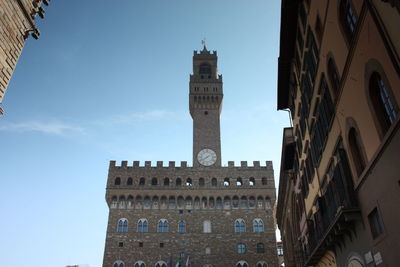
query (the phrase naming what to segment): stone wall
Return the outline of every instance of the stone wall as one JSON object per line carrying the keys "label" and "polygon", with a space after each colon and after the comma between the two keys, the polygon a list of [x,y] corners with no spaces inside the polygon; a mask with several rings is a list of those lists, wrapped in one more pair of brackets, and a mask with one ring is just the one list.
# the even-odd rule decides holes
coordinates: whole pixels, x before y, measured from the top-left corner
{"label": "stone wall", "polygon": [[[247,166],[247,162],[242,162],[240,166],[235,166],[231,161],[228,167],[214,167],[204,168],[188,167],[185,161],[180,167],[170,162],[166,168],[160,161],[154,168],[149,161],[144,166],[140,166],[139,162],[134,162],[131,167],[124,161],[119,167],[112,161],[110,165],[107,187],[106,198],[110,208],[103,267],[113,266],[113,263],[119,260],[124,262],[126,266],[131,266],[138,261],[142,261],[148,266],[153,266],[160,261],[168,262],[170,256],[175,261],[180,253],[184,253],[190,257],[191,266],[203,266],[207,264],[214,266],[234,266],[241,260],[245,261],[251,266],[256,266],[260,262],[266,262],[270,266],[278,266],[277,260],[274,217],[275,189],[272,166],[271,162],[267,162],[266,166],[260,166],[259,162],[255,162],[254,166]],[[167,219],[169,228],[167,233],[157,233],[157,226],[160,219]],[[137,232],[137,224],[140,219],[146,219],[148,223],[148,232],[144,233]],[[116,232],[119,219],[128,219],[128,232]],[[262,219],[264,226],[264,232],[254,232],[253,225],[253,219]],[[235,233],[235,219],[243,219],[245,223],[245,232]],[[178,233],[178,223],[181,219],[186,222],[186,233]],[[211,233],[203,233],[203,223],[207,220],[211,222]],[[237,254],[237,247],[239,243],[246,245],[246,254]],[[264,246],[264,252],[257,253],[256,245],[261,242]],[[170,179],[168,186],[163,184],[165,177]],[[237,177],[242,179],[242,185],[236,185]],[[139,184],[141,178],[145,178],[147,182],[143,185]],[[175,185],[178,178],[182,179],[182,185]],[[225,178],[230,178],[230,185],[224,184]],[[186,178],[191,178],[191,185],[186,185]],[[212,177],[217,179],[216,186],[211,183]],[[217,198],[222,199],[222,205],[217,205]],[[155,177],[158,181],[157,185],[151,183]],[[204,178],[204,186],[199,182],[200,178]],[[249,184],[250,178],[254,178],[254,183]],[[174,199],[174,205],[170,205],[170,199]],[[132,185],[126,183],[131,177]],[[114,183],[119,177],[119,185]],[[143,248],[138,244],[142,242]],[[160,247],[161,242],[164,247]]]}

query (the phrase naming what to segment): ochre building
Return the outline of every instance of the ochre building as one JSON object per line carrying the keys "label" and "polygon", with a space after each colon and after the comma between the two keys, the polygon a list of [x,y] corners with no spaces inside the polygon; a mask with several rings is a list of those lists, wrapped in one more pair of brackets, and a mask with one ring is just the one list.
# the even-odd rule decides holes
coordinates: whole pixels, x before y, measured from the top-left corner
{"label": "ochre building", "polygon": [[364,0],[346,0],[314,1],[282,0],[280,50],[278,70],[278,109],[290,109],[294,127],[284,129],[277,217],[277,222],[282,234],[284,249],[285,266],[338,266],[343,267],[382,266],[399,266],[398,254],[400,250],[400,130],[399,106],[400,102],[400,1]]}
{"label": "ochre building", "polygon": [[49,0],[1,0],[0,3],[0,115],[2,115],[4,111],[1,107],[6,90],[24,45],[26,39],[31,35],[36,39],[39,37],[40,33],[35,23],[35,18],[38,16],[43,18],[45,12],[43,8],[43,4],[48,5]]}
{"label": "ochre building", "polygon": [[109,212],[103,267],[159,267],[176,266],[179,261],[181,266],[218,267],[222,266],[255,267],[277,266],[275,228],[273,212],[275,200],[275,189],[272,162],[268,160],[264,165],[257,161],[249,164],[243,161],[236,167],[233,162],[228,162],[228,166],[221,166],[220,118],[223,97],[222,76],[217,74],[217,53],[209,51],[205,48],[199,52],[195,51],[193,57],[193,73],[190,77],[189,90],[189,99],[190,113],[193,119],[193,166],[188,166],[186,161],[178,163],[172,162],[164,163],[159,161],[153,166],[151,162],[145,161],[143,165],[135,160],[132,165],[125,161],[117,166],[115,161],[110,161],[106,196]]}

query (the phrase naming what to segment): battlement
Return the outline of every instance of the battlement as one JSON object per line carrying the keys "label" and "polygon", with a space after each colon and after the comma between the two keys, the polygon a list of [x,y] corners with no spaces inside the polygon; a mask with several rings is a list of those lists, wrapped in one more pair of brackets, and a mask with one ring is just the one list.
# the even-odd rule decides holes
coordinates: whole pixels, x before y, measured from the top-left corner
{"label": "battlement", "polygon": [[194,52],[193,55],[196,56],[202,55],[200,56],[208,55],[217,56],[217,51],[213,50],[215,51],[208,51],[204,46],[204,49],[200,51],[196,50],[192,51]]}
{"label": "battlement", "polygon": [[[116,160],[111,160],[109,166],[110,170],[112,168],[192,168],[192,166],[188,166],[187,161],[183,161],[177,162],[173,161],[169,161],[165,163],[165,165],[163,161],[158,161],[154,162],[150,161],[145,161],[141,163],[140,161],[133,161],[132,165],[128,165],[128,161],[121,161],[120,165],[117,165]],[[224,165],[220,168],[250,168],[248,169],[263,168],[273,170],[272,161],[265,161],[265,164],[261,165],[260,161],[253,161],[251,166],[247,161],[240,161],[240,165],[235,165],[235,161],[229,161]]]}

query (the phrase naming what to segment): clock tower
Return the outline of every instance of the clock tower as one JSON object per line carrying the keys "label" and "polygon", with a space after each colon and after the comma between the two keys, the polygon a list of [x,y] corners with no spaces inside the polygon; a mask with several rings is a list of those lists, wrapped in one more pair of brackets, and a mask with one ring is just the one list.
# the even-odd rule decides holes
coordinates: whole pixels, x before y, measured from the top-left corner
{"label": "clock tower", "polygon": [[218,75],[217,68],[217,51],[207,51],[205,44],[201,52],[195,51],[193,57],[193,73],[190,77],[189,89],[190,87],[189,99],[190,113],[193,119],[193,166],[198,167],[202,166],[207,167],[221,167],[220,118],[223,96],[222,81],[222,75]]}

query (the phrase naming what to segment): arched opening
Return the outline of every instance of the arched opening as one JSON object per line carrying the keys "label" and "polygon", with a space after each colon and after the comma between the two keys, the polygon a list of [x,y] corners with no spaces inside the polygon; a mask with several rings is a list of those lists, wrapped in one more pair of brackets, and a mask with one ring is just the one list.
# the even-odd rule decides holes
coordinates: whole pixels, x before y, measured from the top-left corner
{"label": "arched opening", "polygon": [[146,267],[144,262],[143,261],[139,261],[135,263],[133,267]]}
{"label": "arched opening", "polygon": [[148,223],[147,219],[141,219],[139,220],[138,221],[137,228],[137,232],[148,232]]}
{"label": "arched opening", "polygon": [[175,198],[174,196],[170,196],[169,199],[168,205],[170,209],[174,209],[176,207],[176,203]]}
{"label": "arched opening", "polygon": [[176,181],[176,186],[181,186],[182,185],[182,181],[181,178],[177,178]]}
{"label": "arched opening", "polygon": [[216,208],[218,209],[222,209],[223,206],[221,197],[217,197],[216,202]]}
{"label": "arched opening", "polygon": [[225,196],[224,199],[224,209],[229,209],[231,206],[231,200],[229,196]]}
{"label": "arched opening", "polygon": [[151,208],[151,200],[149,196],[146,196],[144,199],[144,208],[148,209]]}
{"label": "arched opening", "polygon": [[[265,253],[265,248],[263,243],[257,243],[256,248],[256,252],[260,254],[261,253]],[[262,264],[259,265],[263,266]]]}
{"label": "arched opening", "polygon": [[254,177],[250,177],[249,180],[249,186],[255,186],[255,181]]}
{"label": "arched opening", "polygon": [[161,232],[165,233],[168,232],[168,221],[165,219],[161,219],[160,221],[159,219],[158,225],[157,232]]}
{"label": "arched opening", "polygon": [[114,261],[113,267],[125,267],[125,266],[124,262],[123,262],[119,260],[115,262]]}
{"label": "arched opening", "polygon": [[177,203],[178,208],[181,209],[184,207],[184,198],[182,196],[178,196]]}
{"label": "arched opening", "polygon": [[267,179],[266,177],[262,177],[261,182],[262,180],[262,185],[267,185],[268,184]]}
{"label": "arched opening", "polygon": [[243,184],[242,178],[240,177],[238,177],[236,181],[236,186],[242,186]]}
{"label": "arched opening", "polygon": [[225,186],[229,186],[230,184],[230,179],[229,178],[225,178],[224,181],[223,185]]}
{"label": "arched opening", "polygon": [[373,105],[374,111],[378,121],[382,132],[384,136],[392,124],[393,124],[397,117],[398,111],[398,106],[393,97],[391,92],[388,87],[385,83],[380,75],[375,71],[370,78],[369,85],[369,89],[370,99]]}
{"label": "arched opening", "polygon": [[117,226],[117,232],[127,232],[128,230],[128,220],[124,218],[120,219],[119,220]]}
{"label": "arched opening", "polygon": [[205,75],[210,75],[211,73],[211,65],[207,63],[204,63],[200,65],[199,69],[199,73]]}
{"label": "arched opening", "polygon": [[336,99],[339,93],[340,79],[336,65],[333,58],[329,58],[328,62],[327,69],[329,80],[331,84],[331,87],[334,92]]}
{"label": "arched opening", "polygon": [[344,32],[345,32],[345,36],[347,40],[348,41],[352,41],[351,40],[355,33],[357,24],[357,17],[351,1],[352,0],[341,0],[339,8],[339,19]]}
{"label": "arched opening", "polygon": [[234,196],[232,199],[232,204],[233,208],[238,208],[239,206],[239,200],[238,196]]}
{"label": "arched opening", "polygon": [[145,184],[145,178],[143,177],[141,178],[140,178],[139,182],[139,186],[144,186]]}
{"label": "arched opening", "polygon": [[169,186],[170,182],[170,179],[168,178],[164,178],[164,186]]}
{"label": "arched opening", "polygon": [[186,186],[191,187],[193,186],[192,179],[191,178],[187,178],[186,181]]}
{"label": "arched opening", "polygon": [[352,127],[349,132],[348,136],[350,149],[354,165],[355,165],[356,171],[358,176],[360,176],[365,167],[365,163],[361,148],[361,142],[360,138],[357,133],[357,132],[354,127]]}
{"label": "arched opening", "polygon": [[152,186],[156,186],[158,183],[158,179],[156,178],[152,178],[151,183]]}
{"label": "arched opening", "polygon": [[194,203],[194,207],[195,209],[199,209],[200,207],[200,198],[199,197],[195,197]]}
{"label": "arched opening", "polygon": [[212,186],[217,186],[217,179],[216,178],[212,178],[211,183]]}
{"label": "arched opening", "polygon": [[114,181],[114,185],[120,185],[121,184],[121,180],[120,177],[116,177]]}
{"label": "arched opening", "polygon": [[207,208],[207,203],[208,205],[207,200],[207,198],[205,197],[203,197],[201,203],[202,201],[202,208],[205,209]]}
{"label": "arched opening", "polygon": [[129,186],[133,184],[133,180],[130,176],[127,180],[127,185]]}
{"label": "arched opening", "polygon": [[199,186],[202,187],[205,185],[205,181],[204,178],[200,178],[199,181]]}
{"label": "arched opening", "polygon": [[160,202],[161,205],[160,205],[162,209],[166,209],[168,205],[168,201],[166,196],[162,196]]}
{"label": "arched opening", "polygon": [[240,202],[240,207],[243,208],[247,208],[247,197],[246,196],[242,196]]}
{"label": "arched opening", "polygon": [[193,207],[192,197],[188,196],[187,196],[185,200],[186,205],[186,209],[192,209]]}
{"label": "arched opening", "polygon": [[210,197],[209,200],[209,208],[211,208],[211,209],[215,208],[215,202],[213,197]]}
{"label": "arched opening", "polygon": [[179,221],[178,224],[178,232],[181,233],[187,232],[186,231],[186,225],[185,221]]}
{"label": "arched opening", "polygon": [[249,199],[249,206],[250,208],[254,208],[255,206],[255,197],[253,196],[252,195]]}

